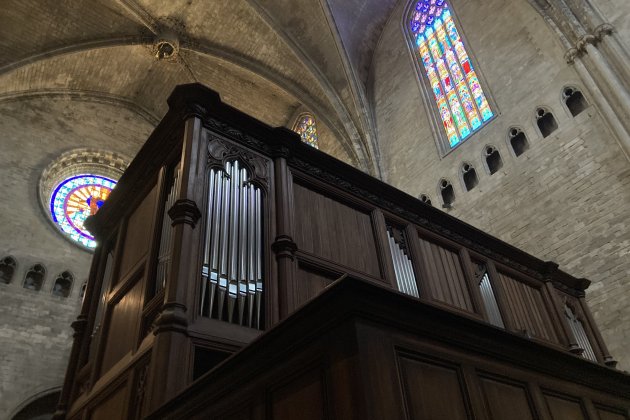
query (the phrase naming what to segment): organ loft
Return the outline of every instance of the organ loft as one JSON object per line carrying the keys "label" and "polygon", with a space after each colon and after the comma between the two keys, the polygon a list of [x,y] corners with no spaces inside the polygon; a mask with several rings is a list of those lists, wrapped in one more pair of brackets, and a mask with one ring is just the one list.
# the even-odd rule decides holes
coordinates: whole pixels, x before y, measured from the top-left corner
{"label": "organ loft", "polygon": [[628,420],[626,373],[630,360],[630,1],[616,0],[2,0],[0,8],[0,419],[17,420],[113,418],[424,418]]}
{"label": "organ loft", "polygon": [[82,309],[73,325],[75,336],[56,419],[166,418],[275,419],[456,419],[479,418],[512,419],[627,419],[630,407],[630,376],[617,370],[584,299],[590,281],[564,273],[554,262],[539,260],[306,144],[293,131],[271,127],[223,103],[217,93],[199,84],[177,86],[168,101],[169,109],[98,212],[85,222],[98,240]]}

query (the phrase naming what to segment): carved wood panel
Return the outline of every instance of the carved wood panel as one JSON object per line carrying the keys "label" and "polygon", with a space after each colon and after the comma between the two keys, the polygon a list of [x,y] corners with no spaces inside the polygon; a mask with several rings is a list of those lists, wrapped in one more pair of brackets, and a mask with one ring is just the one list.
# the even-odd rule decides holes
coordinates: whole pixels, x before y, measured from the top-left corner
{"label": "carved wood panel", "polygon": [[379,278],[380,272],[374,235],[371,222],[370,215],[298,183],[294,184],[295,240],[299,249]]}
{"label": "carved wood panel", "polygon": [[472,415],[461,373],[457,365],[453,365],[414,358],[408,355],[399,357],[399,374],[402,379],[403,392],[408,418],[413,420],[436,419],[470,419]]}
{"label": "carved wood panel", "polygon": [[457,251],[445,247],[439,244],[420,237],[419,240],[423,260],[422,263],[426,269],[428,276],[427,281],[429,290],[432,297],[436,300],[470,312],[474,312],[473,306],[465,277],[463,263]]}
{"label": "carved wood panel", "polygon": [[529,285],[513,277],[499,271],[499,280],[504,290],[507,301],[506,308],[510,311],[517,331],[529,336],[553,342],[559,342],[551,320],[544,303],[540,289]]}

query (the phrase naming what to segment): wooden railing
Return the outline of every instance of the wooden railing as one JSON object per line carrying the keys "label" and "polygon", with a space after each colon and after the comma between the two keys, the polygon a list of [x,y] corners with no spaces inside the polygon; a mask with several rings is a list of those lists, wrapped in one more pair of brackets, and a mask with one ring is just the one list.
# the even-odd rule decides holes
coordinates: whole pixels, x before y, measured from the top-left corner
{"label": "wooden railing", "polygon": [[[531,339],[538,344],[581,355],[600,364],[615,366],[585,304],[584,291],[589,282],[560,271],[555,263],[542,261],[515,248],[301,142],[298,135],[283,128],[272,128],[222,103],[216,93],[200,85],[179,86],[169,98],[169,110],[123,176],[102,209],[87,223],[101,245],[96,250],[83,308],[75,327],[77,331],[59,412],[63,414],[73,400],[72,414],[85,410],[114,377],[133,386],[151,387],[134,393],[139,417],[175,394],[212,365],[243,346],[305,304],[335,280],[345,275],[386,285],[423,302]],[[143,375],[153,378],[147,386]]]}

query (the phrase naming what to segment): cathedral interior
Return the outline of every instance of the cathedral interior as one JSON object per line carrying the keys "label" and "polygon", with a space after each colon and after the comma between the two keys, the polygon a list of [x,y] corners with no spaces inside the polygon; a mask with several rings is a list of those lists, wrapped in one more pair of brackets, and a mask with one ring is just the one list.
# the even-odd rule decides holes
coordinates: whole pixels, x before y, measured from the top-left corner
{"label": "cathedral interior", "polygon": [[75,193],[80,222],[97,211],[106,196],[81,196],[81,175],[98,179],[99,188],[110,190],[168,109],[166,99],[177,85],[198,82],[218,92],[222,101],[269,125],[292,129],[320,150],[542,260],[555,261],[566,273],[592,281],[585,298],[619,370],[630,370],[630,225],[626,219],[630,206],[630,4],[625,0],[104,0],[2,0],[0,16],[0,125],[2,132],[0,163],[0,396],[0,419],[33,419],[51,416],[60,391],[72,343],[71,324],[79,312],[95,243],[85,230],[68,228],[63,221]]}

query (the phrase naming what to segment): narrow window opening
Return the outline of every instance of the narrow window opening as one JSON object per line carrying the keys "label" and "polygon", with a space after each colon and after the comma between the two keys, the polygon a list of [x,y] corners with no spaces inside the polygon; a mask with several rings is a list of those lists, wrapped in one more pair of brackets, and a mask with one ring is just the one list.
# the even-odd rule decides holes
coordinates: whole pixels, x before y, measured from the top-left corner
{"label": "narrow window opening", "polygon": [[529,149],[529,144],[524,132],[517,128],[511,128],[509,132],[510,144],[513,150],[516,157],[518,157],[524,153],[525,151]]}
{"label": "narrow window opening", "polygon": [[44,266],[41,264],[35,264],[26,273],[24,282],[23,287],[27,289],[39,291],[41,289],[44,279],[46,271]]}
{"label": "narrow window opening", "polygon": [[536,115],[537,125],[544,139],[555,131],[558,127],[556,120],[552,113],[542,108],[536,110]]}
{"label": "narrow window opening", "polygon": [[419,297],[416,279],[409,254],[406,236],[402,230],[396,227],[388,226],[388,239],[398,288],[401,292],[415,297]]}
{"label": "narrow window opening", "polygon": [[464,163],[462,166],[463,178],[466,190],[469,191],[476,187],[478,184],[478,178],[475,170],[473,166],[468,163]]}
{"label": "narrow window opening", "polygon": [[571,113],[573,117],[575,117],[585,110],[588,106],[588,104],[582,93],[578,90],[571,87],[566,87],[563,92],[563,98],[567,107]]}
{"label": "narrow window opening", "polygon": [[0,260],[0,283],[10,284],[12,280],[17,266],[16,260],[12,257],[8,256]]}
{"label": "narrow window opening", "polygon": [[455,201],[455,197],[454,190],[451,183],[447,180],[441,180],[439,185],[440,191],[442,198],[443,204],[443,208],[451,208],[454,201]]}
{"label": "narrow window opening", "polygon": [[486,161],[489,171],[491,175],[495,173],[503,167],[503,163],[499,151],[495,147],[491,146],[487,146],[485,150],[486,157]]}
{"label": "narrow window opening", "polygon": [[421,194],[419,198],[423,203],[430,205],[432,205],[432,204],[431,200],[429,196],[425,194]]}
{"label": "narrow window opening", "polygon": [[73,277],[71,273],[67,271],[62,272],[55,280],[52,290],[52,294],[56,296],[63,297],[69,297],[73,282]]}

